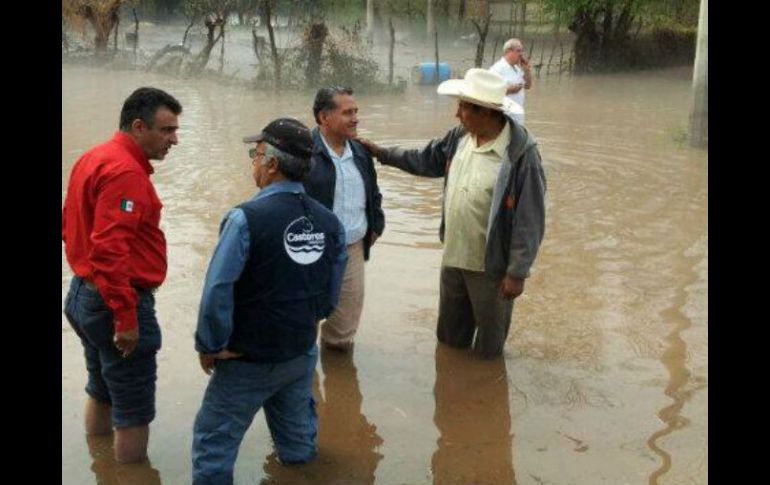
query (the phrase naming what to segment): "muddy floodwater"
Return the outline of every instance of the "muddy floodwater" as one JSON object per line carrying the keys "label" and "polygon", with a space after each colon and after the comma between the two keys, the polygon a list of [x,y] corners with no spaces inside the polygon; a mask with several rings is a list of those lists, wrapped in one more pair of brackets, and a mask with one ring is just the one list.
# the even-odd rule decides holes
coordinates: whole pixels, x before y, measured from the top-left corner
{"label": "muddy floodwater", "polygon": [[[437,233],[440,221],[441,180],[417,178],[391,168],[377,167],[387,225],[366,266],[366,299],[353,356],[321,355],[315,385],[318,404],[320,454],[311,465],[285,469],[275,461],[263,413],[257,415],[240,449],[234,477],[237,484],[341,484],[700,485],[708,483],[708,319],[707,152],[689,148],[682,140],[687,123],[692,70],[686,68],[628,74],[537,79],[527,96],[527,126],[539,142],[548,183],[546,236],[523,296],[517,300],[503,359],[481,362],[460,351],[437,347],[435,333],[441,248]],[[312,125],[312,92],[273,94],[140,72],[118,71],[62,66],[62,201],[72,164],[84,151],[114,134],[122,101],[138,86],[153,85],[172,92],[184,106],[178,144],[156,168],[153,180],[164,206],[161,225],[168,242],[168,276],[156,297],[164,345],[158,356],[157,416],[151,427],[148,466],[118,466],[112,461],[109,439],[85,439],[83,425],[86,375],[80,343],[62,315],[62,483],[67,485],[112,484],[171,485],[190,483],[191,429],[207,382],[192,344],[204,275],[217,238],[218,224],[228,209],[255,194],[244,136],[255,133],[276,116],[292,116]],[[410,85],[403,95],[358,95],[361,135],[385,145],[420,146],[454,126],[455,101],[435,94],[435,88]],[[71,276],[62,248],[62,301]]]}

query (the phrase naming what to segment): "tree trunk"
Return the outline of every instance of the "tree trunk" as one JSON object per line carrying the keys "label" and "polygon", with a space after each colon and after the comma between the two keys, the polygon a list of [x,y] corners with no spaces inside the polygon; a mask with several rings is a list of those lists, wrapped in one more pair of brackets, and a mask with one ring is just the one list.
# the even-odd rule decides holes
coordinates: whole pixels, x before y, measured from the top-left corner
{"label": "tree trunk", "polygon": [[113,20],[112,16],[105,18],[92,17],[90,20],[95,32],[95,36],[94,40],[95,44],[95,55],[98,57],[104,57],[106,54],[109,37],[113,24],[112,25]]}
{"label": "tree trunk", "polygon": [[477,29],[479,36],[479,40],[477,44],[476,54],[474,66],[478,68],[482,66],[484,55],[485,43],[489,28],[490,21],[491,19],[491,15],[487,15],[483,21],[483,26],[481,26],[474,20],[472,20],[473,26]]}
{"label": "tree trunk", "polygon": [[218,37],[214,38],[214,33],[222,20],[220,17],[211,15],[206,18],[205,23],[207,30],[207,43],[197,57],[191,70],[195,74],[202,72],[205,68],[209,60],[211,52],[223,33],[222,29],[221,29]]}
{"label": "tree trunk", "polygon": [[271,52],[273,59],[275,71],[275,85],[276,89],[280,86],[281,80],[281,64],[276,45],[274,31],[271,20],[272,15],[273,1],[275,0],[263,0],[263,8],[269,37]]}
{"label": "tree trunk", "polygon": [[471,17],[475,19],[482,20],[490,14],[490,9],[488,0],[474,0],[473,5],[473,11]]}
{"label": "tree trunk", "polygon": [[95,36],[94,40],[95,44],[95,55],[98,57],[102,57],[106,54],[108,41],[109,37],[109,29],[105,29],[105,28],[96,24],[92,24],[95,30]]}
{"label": "tree trunk", "polygon": [[614,39],[612,34],[613,22],[613,7],[611,0],[607,0],[604,9],[603,16],[601,40],[600,56],[602,64],[608,64],[611,46]]}
{"label": "tree trunk", "polygon": [[[265,7],[261,7],[258,12],[260,21],[260,26],[265,25],[266,25],[266,14],[264,8]],[[265,0],[260,0],[260,4],[263,4]]]}
{"label": "tree trunk", "polygon": [[117,20],[117,13],[122,2],[118,0],[114,0],[105,7],[97,9],[89,5],[82,6],[77,12],[90,23],[94,29],[95,34],[94,38],[95,52],[95,57],[100,58],[106,57],[107,48],[111,31]]}
{"label": "tree trunk", "polygon": [[366,24],[367,34],[370,39],[373,37],[374,31],[374,0],[366,0]]}
{"label": "tree trunk", "polygon": [[134,42],[133,47],[134,61],[136,61],[136,52],[138,45],[139,40],[138,36],[139,26],[139,22],[135,7],[132,10],[135,24],[134,33]]}
{"label": "tree trunk", "polygon": [[460,23],[465,19],[466,13],[466,0],[460,0],[459,4],[458,13],[458,20]]}
{"label": "tree trunk", "polygon": [[701,0],[695,61],[693,76],[693,99],[690,117],[690,130],[689,137],[691,146],[698,148],[708,148],[708,14],[707,9],[709,0]]}
{"label": "tree trunk", "polygon": [[562,13],[561,10],[557,10],[556,13],[556,18],[554,24],[554,33],[557,37],[558,36],[560,35],[561,23],[561,17]]}
{"label": "tree trunk", "polygon": [[257,29],[256,25],[252,25],[252,45],[259,64],[261,70],[263,47],[265,43],[264,38],[257,35]]}
{"label": "tree trunk", "polygon": [[223,21],[220,26],[220,32],[219,37],[221,37],[221,44],[219,64],[219,73],[221,74],[223,71],[224,64],[225,46],[226,42],[225,33],[225,27],[226,21]]}
{"label": "tree trunk", "polygon": [[440,71],[439,54],[438,39],[438,35],[437,31],[434,35],[435,39],[435,70],[436,76],[435,81],[437,85],[440,83]]}
{"label": "tree trunk", "polygon": [[617,21],[614,34],[617,40],[623,42],[626,40],[635,18],[632,14],[633,0],[626,0],[626,2]]}
{"label": "tree trunk", "polygon": [[389,20],[390,44],[389,45],[389,59],[388,84],[391,85],[393,84],[393,75],[394,59],[394,55],[395,35],[391,17]]}
{"label": "tree trunk", "polygon": [[600,51],[600,37],[596,29],[596,12],[583,7],[576,11],[575,16],[570,24],[569,29],[576,34],[574,50],[575,63],[574,67],[575,73],[580,73],[589,72],[593,70],[596,64],[593,59],[596,55],[593,53]]}
{"label": "tree trunk", "polygon": [[183,33],[182,45],[186,45],[186,42],[189,32],[195,23],[197,23],[198,19],[196,16],[192,16],[189,24],[185,30],[184,35]]}
{"label": "tree trunk", "polygon": [[510,12],[508,37],[510,38],[515,36],[515,24],[517,16],[516,0],[511,0]]}
{"label": "tree trunk", "polygon": [[426,11],[426,32],[428,36],[433,36],[435,32],[434,16],[433,11],[433,0],[427,0]]}
{"label": "tree trunk", "polygon": [[320,73],[323,49],[324,43],[329,31],[325,23],[321,21],[320,23],[314,23],[309,26],[306,32],[306,42],[308,54],[308,62],[306,70],[306,87],[311,88],[317,85],[317,81]]}
{"label": "tree trunk", "polygon": [[148,62],[145,68],[146,71],[152,71],[156,65],[162,58],[168,54],[177,53],[181,54],[183,56],[187,56],[190,54],[189,49],[183,46],[177,45],[169,45],[156,52],[153,56]]}
{"label": "tree trunk", "polygon": [[67,26],[63,15],[62,17],[62,46],[64,50],[68,55],[69,51],[69,44],[67,36],[67,30],[66,32]]}
{"label": "tree trunk", "polygon": [[114,38],[113,42],[114,46],[113,49],[116,53],[117,52],[118,48],[118,40],[119,22],[120,20],[118,15],[116,13],[115,17],[115,21]]}
{"label": "tree trunk", "polygon": [[382,18],[381,3],[376,1],[373,1],[373,5],[374,15],[375,24],[381,23]]}

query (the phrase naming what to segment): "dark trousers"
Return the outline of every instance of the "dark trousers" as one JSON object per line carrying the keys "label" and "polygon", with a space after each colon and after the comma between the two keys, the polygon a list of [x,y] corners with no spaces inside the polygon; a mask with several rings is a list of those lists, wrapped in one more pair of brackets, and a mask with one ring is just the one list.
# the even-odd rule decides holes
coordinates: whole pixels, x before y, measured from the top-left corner
{"label": "dark trousers", "polygon": [[134,351],[125,359],[113,343],[114,334],[113,313],[106,305],[100,293],[79,277],[74,276],[65,303],[64,313],[83,345],[88,377],[86,388],[88,395],[97,401],[111,406],[112,424],[118,428],[147,425],[155,418],[155,399],[157,368],[156,355],[161,346],[161,331],[156,317],[154,296],[151,291],[138,290],[137,315],[139,334],[139,341]]}
{"label": "dark trousers", "polygon": [[493,358],[501,355],[509,331],[514,300],[501,299],[499,288],[500,282],[488,278],[485,273],[450,267],[442,267],[440,279],[440,297],[437,336],[439,341],[450,346],[463,348],[472,347],[474,353],[483,358]]}

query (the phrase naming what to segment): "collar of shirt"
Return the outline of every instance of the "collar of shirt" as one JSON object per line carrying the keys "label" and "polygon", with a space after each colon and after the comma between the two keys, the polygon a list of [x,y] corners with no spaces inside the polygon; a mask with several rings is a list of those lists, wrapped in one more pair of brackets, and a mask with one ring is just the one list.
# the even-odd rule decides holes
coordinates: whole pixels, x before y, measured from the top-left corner
{"label": "collar of shirt", "polygon": [[279,193],[287,192],[294,193],[305,193],[304,187],[301,182],[291,181],[282,181],[280,182],[274,183],[262,189],[255,195],[254,199],[258,199]]}
{"label": "collar of shirt", "polygon": [[336,152],[332,149],[323,136],[319,129],[319,134],[323,143],[325,146],[329,155],[333,161],[340,163],[343,161],[353,158],[350,142],[346,140],[345,145],[342,156],[338,156]]}
{"label": "collar of shirt", "polygon": [[[491,140],[482,146],[474,148],[472,152],[480,153],[493,152],[501,158],[505,158],[506,151],[511,139],[511,130],[507,119],[502,130],[495,140]],[[474,138],[474,144],[477,143]]]}
{"label": "collar of shirt", "polygon": [[149,175],[154,173],[154,169],[149,160],[137,143],[127,134],[121,131],[117,131],[111,140],[125,148],[142,167],[146,172]]}
{"label": "collar of shirt", "polygon": [[512,69],[518,72],[518,71],[522,70],[522,69],[519,63],[515,64],[510,64],[510,62],[504,57],[502,57],[501,60],[503,62]]}

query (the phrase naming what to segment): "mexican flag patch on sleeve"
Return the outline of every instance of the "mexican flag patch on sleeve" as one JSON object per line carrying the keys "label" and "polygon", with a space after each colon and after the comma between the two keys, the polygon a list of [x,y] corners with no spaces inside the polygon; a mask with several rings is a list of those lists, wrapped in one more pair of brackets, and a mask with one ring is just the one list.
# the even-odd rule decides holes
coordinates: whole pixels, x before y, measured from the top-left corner
{"label": "mexican flag patch on sleeve", "polygon": [[134,203],[132,200],[126,199],[121,199],[120,207],[121,211],[130,213],[133,212]]}

